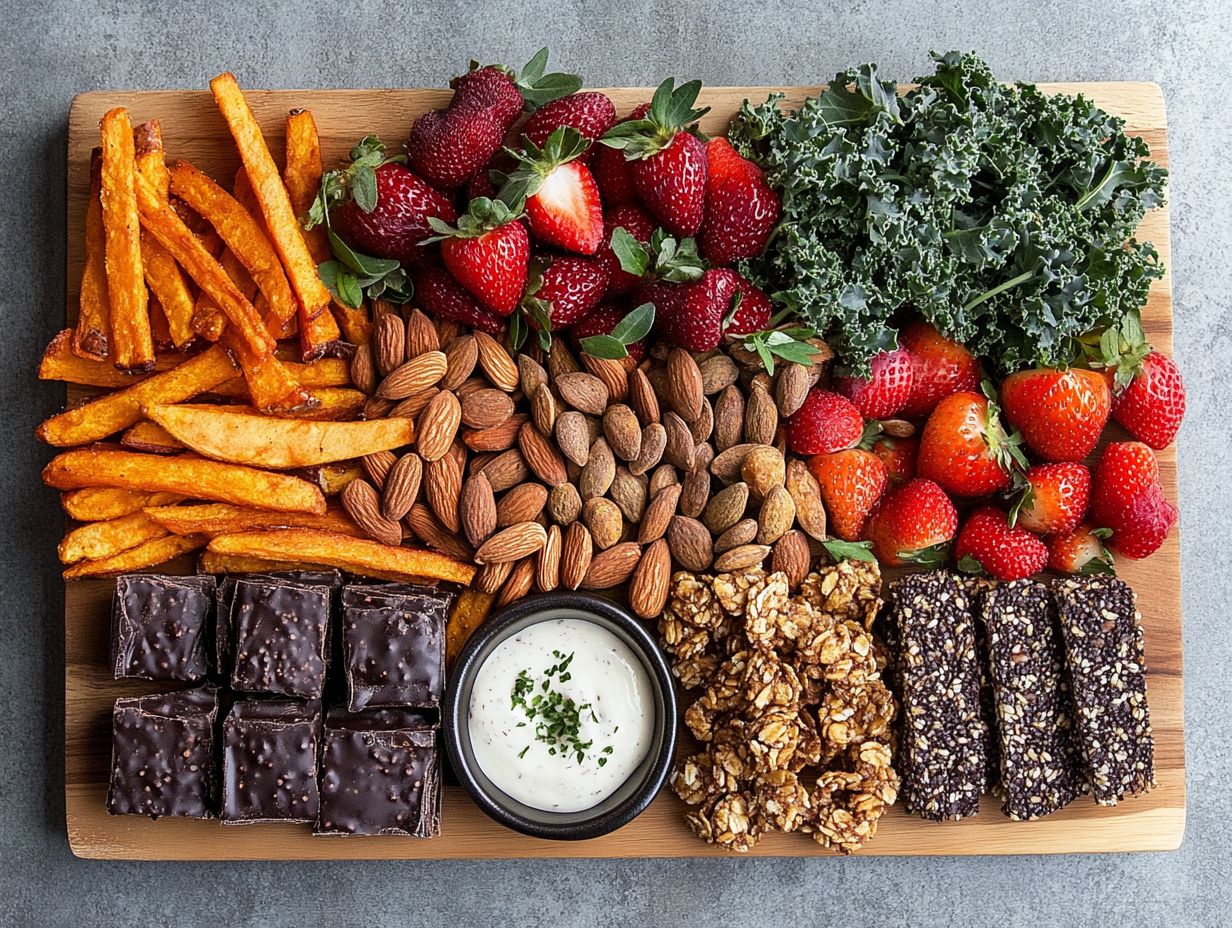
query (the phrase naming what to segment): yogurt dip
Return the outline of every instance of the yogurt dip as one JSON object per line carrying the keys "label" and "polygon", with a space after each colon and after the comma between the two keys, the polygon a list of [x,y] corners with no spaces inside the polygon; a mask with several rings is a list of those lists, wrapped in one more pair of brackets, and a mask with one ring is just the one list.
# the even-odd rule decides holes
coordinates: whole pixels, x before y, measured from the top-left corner
{"label": "yogurt dip", "polygon": [[494,786],[515,800],[541,811],[568,813],[589,810],[614,793],[637,770],[651,746],[656,709],[651,681],[639,657],[613,632],[584,618],[548,619],[526,627],[500,643],[486,658],[475,676],[468,709],[469,735],[475,761]]}

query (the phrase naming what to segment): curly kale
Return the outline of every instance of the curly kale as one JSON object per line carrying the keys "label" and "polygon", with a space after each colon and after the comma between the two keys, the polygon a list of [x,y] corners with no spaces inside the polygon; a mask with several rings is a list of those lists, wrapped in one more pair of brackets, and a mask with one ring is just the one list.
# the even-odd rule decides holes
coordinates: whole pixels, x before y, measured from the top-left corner
{"label": "curly kale", "polygon": [[789,114],[780,111],[780,94],[757,106],[745,105],[729,127],[729,137],[741,152],[761,165],[783,202],[783,217],[766,252],[741,268],[761,287],[828,337],[846,366],[866,374],[870,357],[894,344],[896,315],[913,310],[1005,372],[1032,364],[1061,365],[1073,359],[1079,335],[1110,325],[1145,305],[1149,283],[1164,273],[1154,247],[1132,237],[1146,210],[1164,203],[1167,170],[1149,161],[1147,143],[1124,132],[1124,123],[1082,97],[1044,94],[1031,85],[1002,85],[978,56],[953,53],[934,56],[937,71],[902,96],[869,65],[839,73],[828,90]]}

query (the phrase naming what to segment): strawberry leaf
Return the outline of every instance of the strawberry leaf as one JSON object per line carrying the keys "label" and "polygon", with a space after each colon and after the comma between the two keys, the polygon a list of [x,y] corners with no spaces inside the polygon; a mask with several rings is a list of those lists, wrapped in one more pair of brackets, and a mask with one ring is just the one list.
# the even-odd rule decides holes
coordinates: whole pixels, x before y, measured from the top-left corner
{"label": "strawberry leaf", "polygon": [[899,558],[905,562],[914,565],[933,568],[942,566],[948,560],[950,552],[950,542],[943,542],[938,544],[914,550],[902,550],[898,552]]}
{"label": "strawberry leaf", "polygon": [[652,328],[655,316],[655,306],[650,303],[643,303],[629,313],[612,329],[611,336],[619,340],[626,345],[642,340]]}
{"label": "strawberry leaf", "polygon": [[628,351],[624,342],[610,335],[595,335],[582,338],[580,344],[583,350],[592,357],[605,359],[616,360],[622,359],[628,356]]}
{"label": "strawberry leaf", "polygon": [[644,277],[649,267],[650,256],[645,247],[639,242],[624,228],[619,226],[613,229],[611,239],[611,247],[618,259],[622,270],[637,277]]}
{"label": "strawberry leaf", "polygon": [[351,178],[351,195],[357,206],[364,212],[369,213],[376,208],[378,200],[377,184],[375,170],[370,166],[357,167]]}
{"label": "strawberry leaf", "polygon": [[835,539],[827,539],[821,543],[836,563],[846,560],[858,560],[876,563],[876,559],[871,550],[871,543],[866,541],[858,542],[852,542]]}
{"label": "strawberry leaf", "polygon": [[341,262],[334,260],[321,263],[318,267],[318,273],[322,282],[334,297],[344,304],[353,309],[358,309],[362,302],[362,292],[355,277]]}
{"label": "strawberry leaf", "polygon": [[965,573],[978,576],[987,576],[986,572],[983,566],[978,559],[970,555],[965,555],[958,561],[957,566],[959,570]]}
{"label": "strawberry leaf", "polygon": [[545,73],[549,55],[549,48],[545,47],[539,50],[521,70],[515,82],[525,101],[528,109],[533,110],[553,100],[575,93],[580,90],[583,82],[579,76],[559,72]]}
{"label": "strawberry leaf", "polygon": [[810,329],[798,327],[785,329],[770,329],[739,336],[745,349],[757,353],[768,374],[773,375],[777,358],[792,363],[804,365],[811,365],[820,353],[819,349],[801,339],[813,337],[815,333]]}

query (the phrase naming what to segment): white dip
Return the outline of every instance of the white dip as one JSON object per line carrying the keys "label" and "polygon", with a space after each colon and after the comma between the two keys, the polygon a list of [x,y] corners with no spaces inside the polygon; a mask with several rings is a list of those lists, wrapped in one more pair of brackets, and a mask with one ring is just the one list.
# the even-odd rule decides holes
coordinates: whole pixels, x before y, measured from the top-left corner
{"label": "white dip", "polygon": [[630,648],[613,633],[589,620],[549,619],[529,626],[499,644],[478,668],[469,704],[469,734],[476,762],[492,784],[517,801],[539,810],[567,813],[590,809],[615,792],[639,766],[650,746],[655,715],[653,688],[642,664]]}

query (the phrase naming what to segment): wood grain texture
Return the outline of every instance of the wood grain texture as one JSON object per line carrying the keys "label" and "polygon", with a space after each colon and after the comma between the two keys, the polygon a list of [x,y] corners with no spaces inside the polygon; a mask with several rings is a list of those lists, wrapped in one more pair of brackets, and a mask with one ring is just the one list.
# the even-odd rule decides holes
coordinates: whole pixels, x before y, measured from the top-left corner
{"label": "wood grain texture", "polygon": [[[428,841],[394,838],[313,838],[304,826],[253,826],[226,828],[214,822],[110,816],[103,810],[110,751],[110,710],[115,697],[152,691],[154,685],[113,681],[107,667],[110,582],[93,580],[71,583],[66,590],[66,794],[68,835],[73,852],[82,857],[136,859],[334,859],[694,856],[717,856],[723,853],[695,839],[682,822],[683,806],[668,792],[634,823],[606,838],[579,843],[551,842],[522,837],[491,823],[456,786],[445,790],[442,837]],[[1148,795],[1106,810],[1085,797],[1039,823],[1012,823],[1001,815],[996,800],[986,796],[980,816],[955,824],[927,824],[895,808],[882,819],[879,833],[863,855],[1014,854],[1167,850],[1179,847],[1184,832],[1186,791],[1183,723],[1179,537],[1176,529],[1159,552],[1145,562],[1120,561],[1120,573],[1136,589],[1146,629],[1149,698],[1154,728],[1159,786]],[[82,259],[82,228],[88,189],[89,152],[98,140],[98,119],[111,106],[126,105],[135,124],[154,116],[161,120],[168,157],[188,160],[218,179],[232,177],[239,160],[208,92],[94,92],[76,97],[71,108],[68,153],[68,314],[74,316]],[[446,90],[254,91],[247,95],[277,160],[281,155],[286,111],[309,107],[315,116],[327,165],[343,156],[359,137],[375,131],[394,147],[403,139],[415,115],[449,100]],[[1150,83],[1044,84],[1046,90],[1083,94],[1127,121],[1130,130],[1149,141],[1155,161],[1168,164],[1165,110],[1160,88]],[[700,102],[713,108],[701,128],[717,134],[746,97],[757,103],[770,91],[781,90],[791,105],[819,91],[819,87],[743,88],[704,89]],[[1171,353],[1171,283],[1168,276],[1154,286],[1143,320],[1152,344]],[[752,853],[781,856],[830,854],[803,835],[771,835]],[[1146,217],[1139,235],[1155,244],[1166,266],[1170,264],[1169,213],[1165,207]],[[1160,454],[1161,477],[1168,497],[1176,501],[1176,449]],[[623,114],[650,97],[650,89],[607,90]]]}

